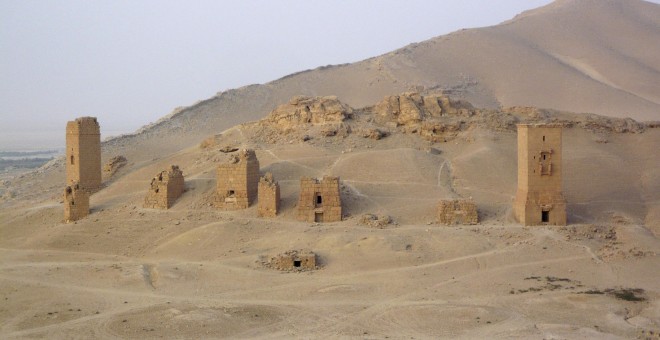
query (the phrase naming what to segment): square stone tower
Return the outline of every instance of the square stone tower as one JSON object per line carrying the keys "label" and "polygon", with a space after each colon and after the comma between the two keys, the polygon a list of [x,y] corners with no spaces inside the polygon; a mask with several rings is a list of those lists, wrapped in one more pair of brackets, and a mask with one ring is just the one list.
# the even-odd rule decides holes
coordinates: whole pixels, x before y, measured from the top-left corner
{"label": "square stone tower", "polygon": [[273,178],[272,173],[266,173],[265,176],[260,179],[258,187],[258,217],[275,217],[279,211],[280,191],[279,185]]}
{"label": "square stone tower", "polygon": [[441,200],[437,207],[437,219],[439,223],[450,225],[460,224],[467,225],[473,225],[478,223],[478,214],[476,204],[470,200],[458,199],[456,200]]}
{"label": "square stone tower", "polygon": [[226,210],[246,209],[257,198],[260,164],[253,149],[240,150],[238,155],[233,155],[228,163],[219,165],[217,169],[217,197],[215,202],[216,207]]}
{"label": "square stone tower", "polygon": [[314,179],[305,177],[301,178],[300,193],[298,204],[298,220],[310,222],[333,222],[342,220],[342,210],[339,183],[339,177],[324,176],[321,181]]}
{"label": "square stone tower", "polygon": [[101,168],[100,127],[95,117],[82,117],[72,121],[67,122],[66,131],[66,180],[67,186],[77,182],[79,186],[90,193],[100,190],[102,184]]}
{"label": "square stone tower", "polygon": [[518,187],[514,207],[514,212],[517,220],[525,226],[546,224],[555,225],[566,225],[566,202],[562,193],[562,125],[550,124],[517,124],[518,138]]}
{"label": "square stone tower", "polygon": [[64,199],[64,221],[69,222],[76,221],[89,215],[89,194],[80,187],[78,183],[73,183],[65,188],[63,197]]}
{"label": "square stone tower", "polygon": [[184,179],[183,174],[177,165],[172,165],[170,168],[161,172],[152,179],[149,190],[146,196],[143,207],[148,208],[169,209],[179,197],[183,194],[184,188]]}

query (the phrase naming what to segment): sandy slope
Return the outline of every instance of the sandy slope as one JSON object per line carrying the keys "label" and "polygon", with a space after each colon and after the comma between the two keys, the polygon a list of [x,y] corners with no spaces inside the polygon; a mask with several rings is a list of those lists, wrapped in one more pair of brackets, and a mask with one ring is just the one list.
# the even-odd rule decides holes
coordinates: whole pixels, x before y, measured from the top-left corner
{"label": "sandy slope", "polygon": [[[516,183],[515,133],[500,122],[474,124],[446,143],[431,143],[415,135],[395,133],[381,140],[364,139],[354,132],[346,137],[323,137],[316,133],[305,143],[293,132],[268,143],[253,124],[238,124],[263,118],[274,106],[298,94],[334,94],[355,107],[372,105],[386,94],[439,87],[483,106],[535,103],[542,106],[657,119],[659,50],[647,40],[658,40],[658,6],[638,1],[584,1],[559,1],[495,27],[457,32],[358,63],[304,72],[266,84],[228,91],[184,110],[135,136],[116,139],[103,145],[103,160],[122,154],[129,162],[113,176],[104,176],[105,188],[92,196],[92,215],[77,223],[62,224],[61,192],[64,181],[63,163],[57,163],[2,183],[0,205],[0,332],[1,338],[218,338],[350,337],[355,338],[628,338],[660,333],[660,260],[660,191],[659,128],[632,129],[622,134],[597,126],[604,118],[529,109],[510,109],[521,117],[547,114],[570,123],[564,131],[564,186],[570,226],[524,228],[512,222],[510,210]],[[244,211],[220,212],[209,206],[215,186],[215,168],[226,156],[217,149],[227,144],[256,149],[263,171],[271,171],[282,187],[282,213],[273,219],[258,219],[255,206]],[[345,216],[343,222],[314,225],[294,221],[300,176],[340,175]],[[171,210],[161,211],[140,208],[151,177],[172,163],[184,170],[187,191]],[[435,205],[440,198],[471,197],[478,203],[481,225],[466,227],[445,227],[433,224]],[[316,250],[323,268],[314,272],[282,273],[262,267],[261,259],[298,247]],[[361,214],[390,214],[396,223],[381,230],[358,225]],[[619,299],[611,292],[626,288],[640,289],[638,302]],[[203,138],[220,133],[213,148],[198,147]]]}
{"label": "sandy slope", "polygon": [[[658,209],[658,162],[651,151],[660,143],[660,131],[652,128],[641,134],[598,134],[579,128],[566,129],[564,139],[565,189],[572,226],[524,228],[510,222],[509,210],[515,190],[515,133],[471,129],[448,143],[431,144],[413,135],[395,134],[377,141],[356,136],[315,138],[305,142],[285,136],[275,144],[255,143],[253,128],[246,124],[226,131],[217,141],[219,146],[229,144],[255,147],[263,171],[271,171],[282,186],[283,211],[276,219],[258,219],[255,206],[245,211],[221,212],[207,205],[215,187],[215,165],[226,156],[213,149],[189,148],[152,161],[147,151],[106,181],[107,187],[92,197],[92,216],[73,224],[61,224],[62,209],[57,199],[30,196],[0,212],[0,332],[3,338],[229,337],[236,338],[343,337],[360,338],[511,338],[629,338],[660,329],[660,290],[658,274],[660,243],[647,221],[649,210]],[[294,221],[299,176],[341,175],[346,218],[344,222],[316,225]],[[163,211],[140,208],[150,177],[168,164],[179,164],[186,175],[187,191],[171,210]],[[482,222],[479,226],[447,227],[431,224],[438,198],[471,195],[478,203]],[[314,272],[282,273],[261,266],[261,259],[298,247],[316,250],[323,268]],[[398,224],[375,230],[357,223],[363,213],[390,214]],[[623,301],[610,294],[585,294],[620,288],[643,288],[643,302]]]}
{"label": "sandy slope", "polygon": [[355,108],[373,104],[385,96],[407,91],[444,90],[454,97],[466,99],[479,107],[490,107],[524,105],[578,112],[587,112],[618,117],[631,117],[638,120],[659,120],[660,107],[660,45],[653,42],[660,41],[660,5],[637,0],[575,0],[571,1],[557,1],[547,6],[524,13],[511,20],[492,27],[464,30],[411,45],[384,55],[351,64],[323,67],[294,74],[268,83],[229,90],[181,110],[135,137],[122,138],[106,145],[110,149],[129,156],[134,148],[147,149],[156,156],[166,155],[197,143],[200,139],[244,122],[260,119],[278,105],[297,95],[321,96],[334,95]]}

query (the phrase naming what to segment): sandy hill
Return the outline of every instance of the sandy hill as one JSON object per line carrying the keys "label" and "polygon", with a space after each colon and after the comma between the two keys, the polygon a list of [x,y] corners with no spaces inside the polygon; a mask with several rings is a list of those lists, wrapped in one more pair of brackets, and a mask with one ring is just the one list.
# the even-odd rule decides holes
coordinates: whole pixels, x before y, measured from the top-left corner
{"label": "sandy hill", "polygon": [[294,95],[322,96],[335,95],[354,108],[370,105],[386,96],[406,91],[442,90],[456,98],[466,99],[478,107],[532,106],[578,112],[586,112],[617,117],[629,117],[642,121],[660,119],[660,45],[654,42],[660,41],[660,6],[639,0],[577,0],[573,1],[557,1],[541,8],[523,13],[511,20],[492,27],[464,30],[411,45],[387,54],[352,64],[323,67],[290,75],[263,85],[254,85],[227,91],[189,107],[180,109],[135,137],[116,140],[112,145],[148,148],[156,155],[163,155],[197,143],[202,138],[243,122],[260,119],[276,106],[286,102]]}
{"label": "sandy hill", "polygon": [[[136,149],[121,168],[105,174],[105,188],[91,196],[91,215],[75,223],[62,223],[63,165],[58,163],[4,184],[16,197],[3,197],[0,219],[0,332],[3,338],[393,338],[651,338],[660,331],[659,251],[660,181],[655,150],[660,143],[660,131],[655,124],[642,124],[632,120],[521,107],[500,110],[480,109],[445,96],[402,93],[356,109],[334,97],[294,97],[257,121],[241,124],[197,142],[191,147],[162,156],[153,156],[148,149]],[[516,122],[552,122],[564,125],[564,186],[570,225],[565,227],[524,227],[512,222],[510,210],[515,192]],[[213,207],[217,166],[240,147],[255,148],[263,172],[271,172],[281,187],[281,212],[276,218],[258,218],[255,205],[240,211],[221,211]],[[300,176],[340,175],[344,221],[316,224],[295,221]],[[173,163],[184,171],[187,192],[167,211],[141,207],[153,176]],[[442,226],[434,223],[435,207],[441,198],[472,197],[478,205],[481,223],[473,226]],[[298,249],[310,249],[317,253],[320,269],[301,273],[281,272],[263,265],[271,256]],[[375,227],[362,223],[365,213],[390,217],[394,222]]]}
{"label": "sandy hill", "polygon": [[[103,144],[104,188],[91,197],[91,215],[75,223],[63,223],[62,191],[65,180],[63,160],[52,162],[38,170],[0,183],[0,338],[344,338],[653,338],[660,334],[660,241],[660,158],[660,124],[624,118],[657,119],[658,48],[646,42],[658,39],[658,6],[638,1],[584,1],[559,1],[494,27],[457,32],[362,62],[307,71],[268,83],[232,90],[173,113],[135,135],[115,139]],[[511,220],[511,207],[516,188],[516,122],[545,122],[563,125],[563,176],[569,226],[523,227]],[[217,167],[239,148],[255,148],[263,173],[270,171],[281,186],[281,213],[275,218],[258,218],[256,206],[241,211],[221,211],[213,207]],[[300,177],[340,176],[344,221],[330,223],[304,223],[295,220]],[[169,210],[145,209],[142,204],[153,176],[175,163],[184,171],[186,192]],[[440,198],[472,198],[479,208],[479,225],[444,227],[435,223],[435,209]],[[296,273],[280,272],[263,264],[270,256],[305,248],[318,254],[319,270]],[[368,213],[393,221],[375,227],[363,222]],[[530,103],[560,109],[546,109],[517,105]],[[565,108],[602,114],[572,113]]]}

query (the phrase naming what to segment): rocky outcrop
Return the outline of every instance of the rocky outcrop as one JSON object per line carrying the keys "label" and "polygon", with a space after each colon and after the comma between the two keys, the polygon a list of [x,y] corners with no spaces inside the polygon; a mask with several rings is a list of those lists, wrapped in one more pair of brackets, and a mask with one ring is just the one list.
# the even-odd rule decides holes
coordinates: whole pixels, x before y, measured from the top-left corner
{"label": "rocky outcrop", "polygon": [[447,96],[441,95],[433,95],[423,96],[418,93],[412,92],[408,92],[398,95],[388,96],[374,106],[372,110],[377,116],[388,121],[393,121],[400,125],[411,125],[418,124],[430,118],[451,115],[469,115],[470,111],[473,107],[468,103],[460,101],[452,101]]}
{"label": "rocky outcrop", "polygon": [[341,124],[344,120],[352,118],[353,114],[353,109],[349,106],[339,101],[336,96],[320,97],[313,97],[295,96],[288,103],[279,106],[269,114],[265,121],[271,125],[281,130],[294,130],[301,126],[330,124],[337,125]]}

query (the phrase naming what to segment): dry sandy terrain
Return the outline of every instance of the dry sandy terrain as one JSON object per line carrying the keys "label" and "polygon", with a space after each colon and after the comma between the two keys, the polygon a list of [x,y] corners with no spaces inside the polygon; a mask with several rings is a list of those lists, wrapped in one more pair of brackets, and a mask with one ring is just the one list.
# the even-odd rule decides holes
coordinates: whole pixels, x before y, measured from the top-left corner
{"label": "dry sandy terrain", "polygon": [[[522,227],[511,220],[510,208],[515,192],[515,132],[473,128],[444,143],[430,143],[415,135],[394,132],[382,140],[365,139],[354,133],[344,137],[323,137],[314,133],[305,143],[294,133],[280,135],[269,143],[260,142],[257,124],[245,124],[222,132],[207,149],[195,146],[155,160],[145,151],[105,181],[107,187],[92,196],[92,215],[76,223],[63,224],[60,191],[64,179],[62,165],[57,164],[14,181],[18,198],[4,202],[0,215],[0,332],[3,338],[219,338],[353,337],[358,338],[628,338],[660,332],[660,249],[658,220],[660,185],[656,149],[660,142],[660,129],[647,129],[641,133],[597,133],[577,127],[564,129],[564,184],[570,223],[568,227]],[[256,148],[262,171],[271,171],[282,187],[282,213],[275,219],[257,219],[255,206],[243,211],[221,212],[209,205],[215,186],[215,166],[228,156],[217,150],[226,145]],[[320,224],[295,222],[299,177],[326,175],[340,175],[345,218],[343,222]],[[141,208],[151,176],[173,163],[185,171],[187,191],[168,212]],[[481,223],[475,226],[441,226],[434,223],[435,206],[440,198],[473,196],[479,207]],[[262,260],[290,249],[308,248],[316,252],[322,267],[316,271],[293,273],[275,271],[262,266]],[[366,213],[390,215],[396,223],[381,229],[359,225],[359,217]]]}
{"label": "dry sandy terrain", "polygon": [[[390,124],[379,126],[391,134],[380,141],[361,137],[360,132],[376,123],[362,111],[351,122],[353,132],[325,138],[317,125],[275,133],[254,122],[294,95],[334,95],[355,108],[373,105],[387,95],[413,90],[425,94],[440,90],[483,107],[529,105],[656,121],[660,110],[660,45],[648,43],[660,40],[660,6],[636,0],[565,0],[528,12],[495,27],[456,32],[355,64],[319,68],[260,85],[231,90],[176,112],[137,134],[103,143],[103,161],[122,154],[129,161],[113,175],[104,174],[105,188],[91,196],[91,215],[75,223],[63,223],[62,195],[65,182],[63,161],[56,161],[26,175],[0,177],[0,338],[396,338],[586,338],[603,339],[659,337],[660,331],[660,195],[660,124],[516,107],[446,118],[449,127],[459,127],[454,136],[434,143]],[[522,227],[511,219],[511,208],[516,189],[516,140],[515,121],[558,121],[565,125],[563,141],[564,194],[568,203],[569,227]],[[218,150],[226,145],[255,149],[263,172],[272,172],[282,189],[282,212],[274,219],[257,218],[256,205],[242,211],[224,212],[211,207],[216,166],[228,156]],[[340,175],[344,221],[314,225],[295,221],[300,176]],[[145,209],[141,206],[152,176],[174,163],[184,171],[187,190],[169,211]],[[472,226],[435,225],[435,206],[441,198],[472,197],[478,206],[480,224]],[[319,270],[288,273],[266,268],[262,260],[289,250],[306,248],[315,251],[321,264]],[[395,222],[380,229],[359,224],[362,214],[389,215]],[[205,148],[199,142],[214,135]]]}

